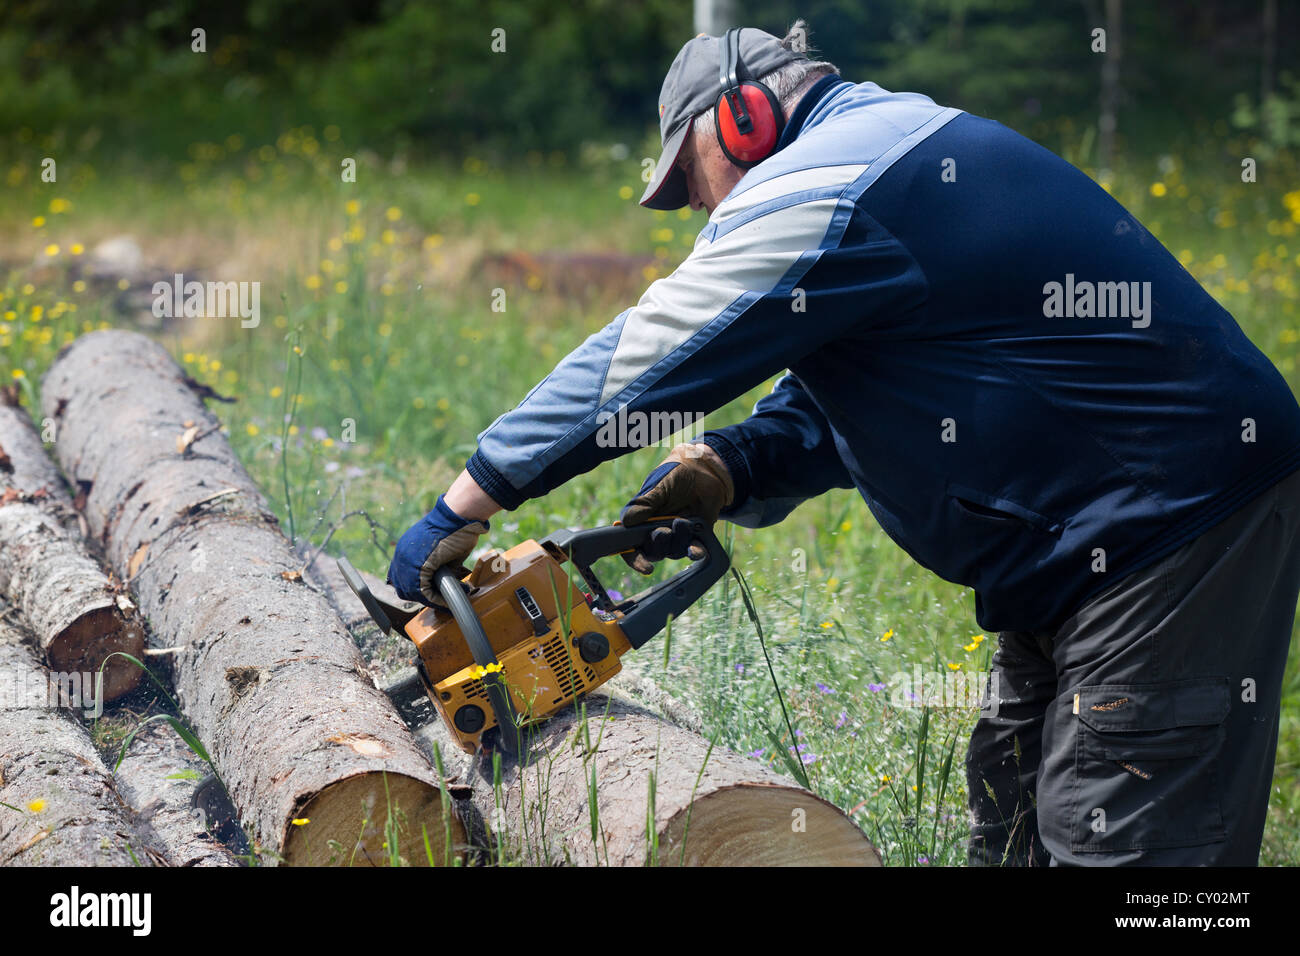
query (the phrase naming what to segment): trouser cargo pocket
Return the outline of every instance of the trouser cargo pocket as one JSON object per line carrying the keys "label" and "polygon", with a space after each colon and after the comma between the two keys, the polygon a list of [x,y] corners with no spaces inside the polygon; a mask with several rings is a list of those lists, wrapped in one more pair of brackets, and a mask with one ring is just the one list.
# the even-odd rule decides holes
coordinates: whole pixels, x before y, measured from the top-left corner
{"label": "trouser cargo pocket", "polygon": [[1103,684],[1078,687],[1074,702],[1076,739],[1073,793],[1072,849],[1080,853],[1199,845],[1223,840],[1225,835],[1221,809],[1220,755],[1225,737],[1224,723],[1230,704],[1227,678],[1209,678],[1146,684]]}

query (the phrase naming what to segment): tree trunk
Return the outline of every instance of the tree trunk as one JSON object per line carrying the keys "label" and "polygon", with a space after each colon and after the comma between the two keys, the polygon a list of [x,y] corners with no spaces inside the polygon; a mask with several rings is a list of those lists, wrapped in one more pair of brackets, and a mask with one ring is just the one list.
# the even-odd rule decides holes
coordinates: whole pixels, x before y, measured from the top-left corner
{"label": "tree trunk", "polygon": [[60,353],[42,383],[43,408],[59,427],[57,451],[64,469],[86,492],[85,516],[115,569],[131,582],[156,642],[180,647],[171,659],[180,706],[206,747],[243,820],[260,847],[287,863],[387,865],[393,853],[415,864],[426,862],[425,834],[436,861],[442,859],[444,832],[459,845],[464,829],[443,802],[440,781],[387,698],[371,682],[356,648],[328,603],[302,583],[298,562],[268,506],[220,432],[220,423],[199,398],[211,391],[187,378],[163,348],[135,332],[101,331],[84,336]]}
{"label": "tree trunk", "polygon": [[105,660],[103,701],[115,700],[138,686],[142,671],[125,657],[108,657],[118,650],[139,658],[144,648],[143,630],[134,619],[134,608],[120,585],[110,579],[88,551],[82,538],[73,504],[28,415],[17,405],[12,392],[0,393],[0,593],[22,612],[52,671],[79,675],[87,693],[93,692],[93,677]]}
{"label": "tree trunk", "polygon": [[171,726],[156,721],[142,729],[134,738],[114,777],[120,797],[136,815],[137,827],[164,856],[169,865],[179,867],[199,866],[206,867],[239,866],[239,862],[225,845],[210,835],[206,819],[191,806],[191,799],[199,783],[210,771],[206,764],[192,752]]}
{"label": "tree trunk", "polygon": [[[721,747],[712,749],[698,731],[701,719],[647,679],[624,671],[585,699],[586,724],[570,706],[530,729],[533,758],[527,768],[503,759],[498,793],[491,758],[463,754],[429,702],[414,671],[385,688],[427,752],[438,746],[447,773],[470,783],[476,814],[462,813],[472,831],[500,841],[503,857],[533,864],[624,865],[880,865],[880,856],[865,835],[841,810],[757,762]],[[308,567],[308,577],[330,597],[361,643],[371,643],[376,629],[330,559],[324,557]],[[653,851],[647,838],[650,774],[654,774]],[[597,825],[593,833],[590,791],[594,774]]]}
{"label": "tree trunk", "polygon": [[[474,803],[494,833],[506,836],[506,855],[522,857],[529,864],[743,866],[880,866],[880,856],[865,835],[841,810],[757,762],[719,746],[709,752],[709,741],[667,721],[640,705],[608,696],[601,688],[585,698],[585,722],[572,707],[527,730],[532,758],[525,766],[503,759],[500,769],[500,788],[494,786],[495,773],[491,760],[476,759],[471,777]],[[595,813],[589,809],[594,781]]]}
{"label": "tree trunk", "polygon": [[16,628],[0,619],[0,866],[118,866],[153,865],[153,855],[134,828],[107,771],[82,724],[70,712],[57,706],[61,701],[57,681],[51,694],[50,674]]}

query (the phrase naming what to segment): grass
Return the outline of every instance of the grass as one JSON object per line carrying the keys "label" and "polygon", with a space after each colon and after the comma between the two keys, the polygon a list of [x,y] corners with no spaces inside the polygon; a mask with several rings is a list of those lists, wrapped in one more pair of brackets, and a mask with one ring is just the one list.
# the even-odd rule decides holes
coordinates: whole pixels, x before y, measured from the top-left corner
{"label": "grass", "polygon": [[[294,535],[347,550],[357,565],[383,573],[398,535],[433,504],[475,448],[475,435],[522,398],[564,355],[629,305],[650,279],[668,272],[688,252],[704,216],[645,212],[634,203],[642,188],[636,157],[617,162],[595,149],[581,165],[536,157],[502,169],[470,155],[457,162],[362,158],[356,184],[338,183],[335,148],[299,127],[266,144],[229,137],[192,145],[185,155],[70,159],[58,185],[37,182],[39,142],[12,144],[1,168],[10,185],[0,198],[6,278],[0,292],[0,376],[19,385],[36,409],[37,379],[60,346],[89,328],[129,324],[115,279],[87,279],[80,266],[97,240],[132,233],[151,261],[210,277],[261,281],[262,323],[242,330],[237,320],[205,320],[164,330],[160,336],[192,375],[239,401],[218,408],[238,453]],[[856,492],[837,489],[802,505],[781,525],[757,531],[721,525],[748,591],[727,577],[676,623],[662,648],[625,657],[624,666],[653,677],[701,714],[710,740],[806,777],[815,792],[852,814],[893,866],[964,863],[967,784],[958,759],[977,714],[969,702],[926,707],[890,694],[891,678],[916,673],[979,675],[988,669],[994,637],[978,633],[971,591],[941,581],[914,563],[874,524]],[[1294,156],[1281,154],[1255,184],[1243,184],[1223,155],[1249,155],[1248,142],[1208,139],[1177,153],[1134,153],[1106,185],[1231,313],[1297,388],[1300,194]],[[563,527],[609,524],[665,451],[652,447],[627,454],[493,521],[481,545],[505,548]],[[1293,643],[1286,676],[1274,787],[1261,863],[1300,863],[1300,655]],[[545,251],[612,252],[623,258],[581,274],[579,295],[565,269],[534,257]],[[1087,168],[1087,138],[1063,127],[1043,142]],[[743,419],[771,380],[707,417],[709,428]],[[630,594],[648,583],[620,566],[598,571],[608,586]]]}

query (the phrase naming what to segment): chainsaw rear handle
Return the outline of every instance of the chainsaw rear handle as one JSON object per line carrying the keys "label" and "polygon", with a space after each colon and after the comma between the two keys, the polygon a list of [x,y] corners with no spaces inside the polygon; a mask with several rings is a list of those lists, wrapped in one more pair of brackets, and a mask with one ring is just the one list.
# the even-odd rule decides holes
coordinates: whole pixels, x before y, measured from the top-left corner
{"label": "chainsaw rear handle", "polygon": [[686,516],[691,523],[691,537],[704,545],[707,554],[667,580],[615,606],[590,567],[599,558],[633,551],[648,542],[652,532],[658,528],[671,527],[676,516],[660,516],[631,527],[619,524],[579,531],[561,531],[551,535],[543,544],[556,547],[572,562],[592,590],[596,605],[605,611],[624,610],[618,622],[632,648],[639,648],[664,629],[670,616],[675,618],[696,602],[729,569],[729,558],[710,525],[701,518]]}

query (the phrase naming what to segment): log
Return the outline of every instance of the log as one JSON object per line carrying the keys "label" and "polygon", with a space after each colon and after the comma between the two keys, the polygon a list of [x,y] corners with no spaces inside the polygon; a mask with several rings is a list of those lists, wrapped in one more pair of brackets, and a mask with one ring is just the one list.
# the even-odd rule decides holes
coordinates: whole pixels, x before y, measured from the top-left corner
{"label": "log", "polygon": [[136,688],[143,672],[126,658],[109,656],[119,650],[139,659],[145,643],[143,631],[135,619],[134,607],[118,582],[112,581],[88,550],[79,529],[77,515],[58,470],[48,456],[28,414],[16,404],[16,393],[0,392],[0,591],[24,616],[52,671],[93,676],[104,662],[103,702],[114,701]]}
{"label": "log", "polygon": [[191,804],[197,785],[210,773],[210,768],[194,754],[170,725],[154,722],[143,728],[135,737],[113,775],[119,795],[135,815],[137,827],[165,858],[168,865],[178,867],[227,867],[240,865],[232,851],[210,833],[208,822]]}
{"label": "log", "polygon": [[[586,696],[584,717],[570,707],[527,730],[530,758],[525,762],[501,761],[499,791],[490,759],[476,759],[470,779],[474,804],[496,833],[509,833],[507,853],[531,864],[714,866],[880,866],[881,857],[865,835],[839,808],[758,762],[717,745],[710,754],[708,740],[663,719],[648,708],[606,694],[603,687]],[[594,777],[596,812],[592,815],[588,802]],[[653,808],[650,795],[651,774],[654,781]],[[654,820],[652,849],[649,820]]]}
{"label": "log", "polygon": [[424,863],[426,832],[436,861],[443,858],[444,824],[454,844],[463,841],[463,827],[443,799],[441,782],[388,699],[370,680],[360,655],[328,602],[303,583],[298,563],[276,520],[200,397],[212,393],[188,378],[161,346],[134,332],[100,331],[83,336],[60,353],[42,381],[43,410],[59,427],[58,457],[66,473],[86,492],[84,515],[114,568],[131,584],[158,646],[175,648],[172,677],[182,711],[205,745],[253,841],[275,861],[291,864],[388,864],[385,824],[394,820],[399,830],[392,852],[411,864]]}
{"label": "log", "polygon": [[[646,677],[625,670],[584,699],[585,721],[572,706],[525,731],[531,742],[528,764],[502,759],[499,793],[490,756],[463,754],[428,701],[422,684],[412,669],[385,688],[429,754],[436,743],[447,772],[470,784],[475,814],[461,813],[473,832],[501,840],[504,857],[534,865],[570,864],[583,865],[817,865],[880,866],[881,857],[865,835],[840,809],[756,761],[718,746],[712,750],[699,731],[701,719]],[[330,597],[361,643],[370,643],[376,629],[330,559],[319,559],[307,567],[310,581]],[[653,853],[647,835],[650,774],[655,776]],[[588,797],[593,775],[597,800],[595,839]],[[368,578],[372,590],[384,587]]]}
{"label": "log", "polygon": [[61,702],[57,689],[50,694],[50,674],[16,627],[0,619],[0,866],[118,866],[153,865],[157,856],[134,828],[109,774],[82,723],[67,709],[53,705]]}

